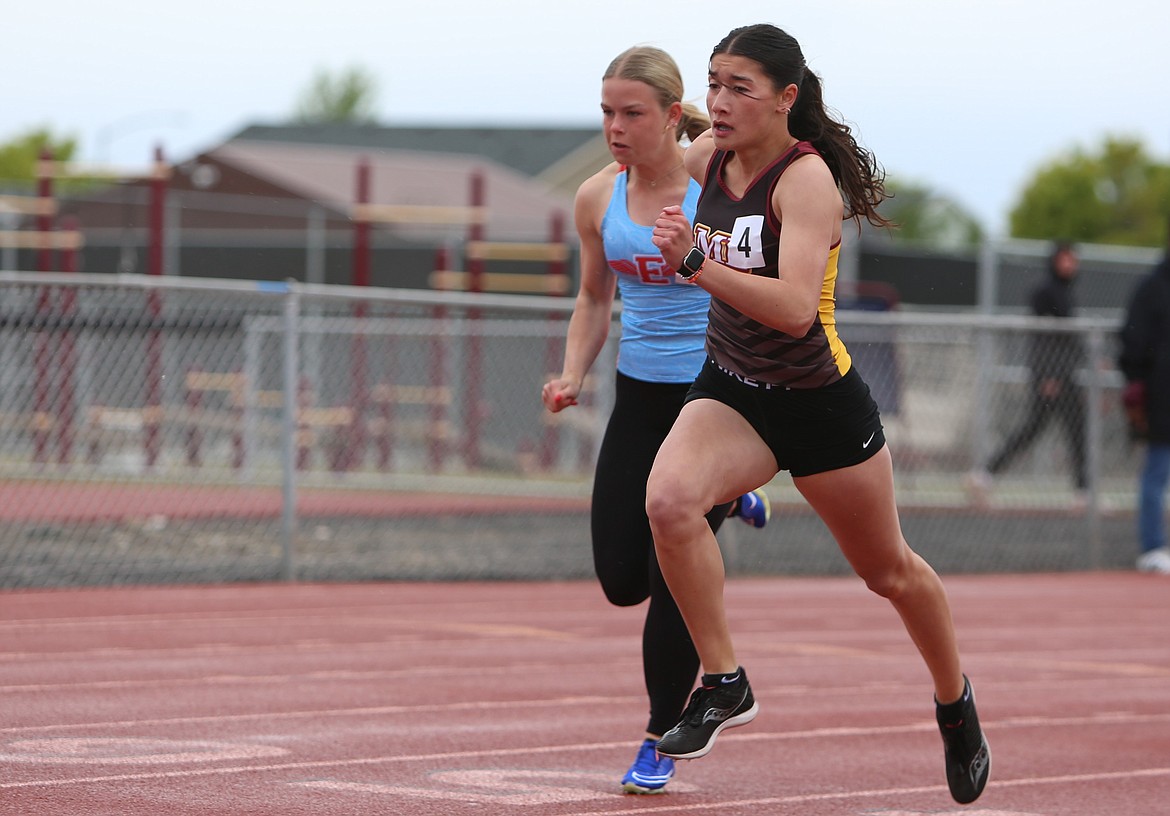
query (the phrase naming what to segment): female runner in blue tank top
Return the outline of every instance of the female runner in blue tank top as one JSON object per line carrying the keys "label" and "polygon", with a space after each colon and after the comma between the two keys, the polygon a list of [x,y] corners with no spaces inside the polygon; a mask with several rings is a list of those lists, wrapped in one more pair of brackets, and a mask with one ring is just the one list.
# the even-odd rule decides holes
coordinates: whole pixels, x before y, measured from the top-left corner
{"label": "female runner in blue tank top", "polygon": [[[675,771],[672,759],[657,756],[654,743],[680,716],[700,666],[698,656],[656,562],[653,541],[645,511],[645,486],[653,461],[705,359],[703,347],[710,298],[706,292],[679,279],[652,242],[653,221],[664,207],[677,204],[693,216],[700,188],[684,171],[681,136],[697,136],[710,124],[697,108],[682,103],[683,82],[674,60],[658,48],[636,47],[616,57],[603,76],[602,105],[605,135],[615,162],[584,182],[576,195],[575,220],[581,241],[581,285],[569,325],[562,373],[542,387],[543,404],[555,413],[576,403],[585,377],[604,344],[609,332],[615,289],[620,290],[623,305],[614,408],[598,455],[592,499],[591,532],[596,573],[609,602],[628,607],[650,599],[643,631],[643,671],[651,709],[645,737],[621,785],[630,793],[660,793]],[[706,516],[713,532],[730,513],[760,528],[767,519],[767,499],[759,490],[713,508]]]}
{"label": "female runner in blue tank top", "polygon": [[908,546],[900,528],[890,456],[877,407],[836,330],[834,294],[843,217],[888,224],[875,208],[886,197],[882,175],[873,158],[825,108],[819,78],[807,68],[797,40],[772,25],[755,25],[734,30],[714,48],[709,61],[707,105],[713,129],[694,140],[686,153],[687,171],[704,185],[695,217],[667,206],[655,223],[654,241],[665,259],[712,296],[707,339],[708,359],[657,458],[647,485],[647,510],[661,567],[701,657],[704,675],[681,720],[658,744],[659,752],[680,759],[706,755],[722,728],[749,723],[759,710],[732,643],[723,600],[723,558],[702,517],[707,509],[747,487],[770,481],[779,470],[789,470],[794,484],[832,533],[846,559],[871,590],[891,601],[925,662],[934,686],[937,722],[944,742],[944,766],[952,797],[965,804],[980,796],[990,772],[990,755],[960,661],[948,599],[939,575]]}

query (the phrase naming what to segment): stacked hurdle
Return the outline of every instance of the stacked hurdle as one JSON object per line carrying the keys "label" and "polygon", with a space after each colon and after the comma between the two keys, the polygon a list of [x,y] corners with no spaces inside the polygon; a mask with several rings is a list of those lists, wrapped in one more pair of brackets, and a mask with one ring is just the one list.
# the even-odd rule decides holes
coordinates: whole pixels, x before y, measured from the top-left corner
{"label": "stacked hurdle", "polygon": [[[36,229],[0,232],[0,248],[37,249],[36,271],[77,272],[77,253],[85,243],[74,219],[61,218],[61,229],[56,229],[57,202],[53,183],[59,179],[149,179],[150,185],[148,274],[163,275],[165,198],[171,171],[164,161],[161,148],[156,148],[153,165],[146,173],[82,166],[56,161],[49,150],[43,151],[36,166],[37,188],[36,197],[0,196],[0,207],[36,216]],[[71,460],[75,433],[73,376],[76,366],[74,320],[76,309],[76,290],[65,288],[58,301],[50,287],[44,287],[37,298],[38,330],[34,348],[35,384],[34,388],[33,459],[38,464],[48,462],[52,430],[57,429],[58,461],[63,464]],[[141,425],[147,466],[152,468],[158,461],[161,446],[162,396],[162,331],[152,325],[147,336],[145,375],[145,404],[135,412]],[[100,435],[108,412],[103,406],[90,406],[86,413],[90,435]],[[152,323],[158,323],[162,314],[161,294],[153,290],[147,293],[147,309]],[[54,265],[53,251],[61,253]]]}
{"label": "stacked hurdle", "polygon": [[[70,290],[61,293],[60,303],[51,287],[43,287],[37,294],[36,308],[38,329],[34,338],[34,403],[30,426],[33,439],[33,461],[39,465],[49,462],[53,435],[56,430],[58,462],[65,463],[71,458],[74,438],[73,381],[74,340],[72,331],[59,332],[55,325],[59,320],[64,327],[75,309],[75,293]],[[34,229],[0,231],[0,249],[30,249],[36,251],[36,270],[40,272],[62,271],[73,272],[77,267],[77,252],[84,243],[74,221],[63,220],[60,230],[57,223],[58,203],[54,195],[51,155],[47,150],[42,152],[37,165],[36,196],[0,195],[0,209],[33,219]],[[54,376],[54,362],[60,362],[59,379]],[[59,253],[55,264],[54,253]]]}
{"label": "stacked hurdle", "polygon": [[[486,237],[487,206],[484,175],[480,172],[471,173],[468,206],[391,205],[370,203],[371,171],[368,160],[358,163],[355,203],[350,214],[355,224],[353,281],[358,287],[370,284],[370,234],[374,224],[406,224],[465,227],[464,270],[451,270],[447,250],[439,250],[430,280],[432,288],[442,291],[517,293],[567,295],[570,282],[566,269],[570,251],[565,239],[564,214],[553,212],[547,242],[513,242],[489,241]],[[379,407],[377,452],[380,467],[388,468],[393,448],[394,407],[400,402],[424,403],[430,407],[430,464],[433,470],[442,469],[451,437],[447,415],[452,399],[451,389],[445,380],[445,339],[436,335],[432,349],[431,380],[426,385],[408,386],[379,385],[373,392],[373,400]],[[468,339],[464,396],[467,407],[461,454],[467,469],[480,467],[482,424],[486,414],[482,393],[482,341],[474,331]],[[372,396],[366,380],[366,349],[360,332],[355,335],[353,353],[352,405],[358,418],[363,416]],[[488,261],[545,262],[544,275],[486,271]],[[364,423],[355,422],[350,446],[353,456],[346,458],[346,467],[353,466],[364,442]],[[542,445],[541,462],[550,465],[555,453],[555,431],[550,428]],[[560,367],[561,339],[551,341],[547,352],[550,366]],[[473,322],[483,317],[480,308],[470,306],[466,317]],[[435,306],[432,317],[441,321],[447,317],[444,306]],[[355,317],[364,317],[365,311],[355,306]]]}

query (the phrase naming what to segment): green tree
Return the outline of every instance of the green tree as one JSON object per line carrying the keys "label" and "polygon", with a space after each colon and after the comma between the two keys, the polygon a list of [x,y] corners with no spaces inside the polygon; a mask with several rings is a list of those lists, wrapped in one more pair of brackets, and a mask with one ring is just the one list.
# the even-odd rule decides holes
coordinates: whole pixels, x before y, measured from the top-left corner
{"label": "green tree", "polygon": [[298,122],[303,124],[324,123],[365,123],[373,121],[377,82],[373,75],[359,66],[334,73],[322,69],[317,72],[300,98],[294,118]]}
{"label": "green tree", "polygon": [[1013,237],[1049,240],[1066,239],[1084,242],[1136,246],[1164,246],[1167,218],[1170,214],[1170,166],[1156,162],[1147,153],[1140,141],[1107,136],[1100,148],[1092,152],[1078,148],[1040,168],[1025,188],[1010,214],[1010,230]]}
{"label": "green tree", "polygon": [[893,220],[898,228],[889,231],[889,237],[896,243],[917,243],[949,248],[973,247],[983,239],[984,231],[977,218],[954,200],[922,184],[887,178],[886,189],[893,197],[882,202],[880,209],[882,215]]}
{"label": "green tree", "polygon": [[48,128],[38,128],[26,132],[0,144],[0,183],[14,184],[21,186],[29,185],[37,178],[37,163],[44,149],[48,148],[54,160],[63,162],[71,160],[76,152],[77,140],[72,137],[61,137],[53,135]]}

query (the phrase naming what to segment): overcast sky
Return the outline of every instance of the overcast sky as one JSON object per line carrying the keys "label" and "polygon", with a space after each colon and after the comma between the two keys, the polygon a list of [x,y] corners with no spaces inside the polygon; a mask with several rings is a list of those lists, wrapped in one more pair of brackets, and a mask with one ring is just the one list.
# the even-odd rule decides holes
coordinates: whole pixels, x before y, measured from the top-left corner
{"label": "overcast sky", "polygon": [[598,125],[599,77],[611,58],[631,44],[654,44],[670,52],[681,66],[688,97],[702,106],[707,59],[714,44],[736,25],[774,22],[799,39],[809,64],[823,79],[827,104],[839,111],[892,176],[929,185],[959,201],[995,235],[1005,233],[1007,213],[1036,168],[1078,147],[1095,150],[1107,134],[1141,139],[1156,160],[1170,163],[1170,11],[1162,0],[846,0],[792,3],[741,0],[731,3],[649,0],[344,0],[270,3],[157,0],[58,0],[52,3],[9,4],[3,15],[4,94],[0,110],[0,142],[42,125],[80,140],[80,159],[143,167],[158,144],[176,162],[215,145],[249,124],[284,122],[316,72],[361,67],[378,78],[377,115],[383,123]]}

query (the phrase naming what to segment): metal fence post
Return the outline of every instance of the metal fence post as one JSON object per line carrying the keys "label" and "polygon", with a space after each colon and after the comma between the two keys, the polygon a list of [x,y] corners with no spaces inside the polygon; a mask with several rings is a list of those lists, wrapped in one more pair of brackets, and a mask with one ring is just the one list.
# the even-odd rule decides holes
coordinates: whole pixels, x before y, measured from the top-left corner
{"label": "metal fence post", "polygon": [[260,382],[260,346],[262,339],[262,331],[256,328],[257,318],[244,318],[245,333],[243,347],[244,361],[239,398],[240,423],[242,435],[237,467],[240,479],[246,483],[253,479],[259,445],[260,423],[256,393]]}
{"label": "metal fence post", "polygon": [[295,281],[290,280],[284,300],[282,338],[283,344],[282,413],[281,436],[282,503],[281,526],[282,550],[282,578],[287,581],[295,580],[294,552],[297,528],[297,443],[299,398],[299,365],[298,352],[300,295]]}
{"label": "metal fence post", "polygon": [[[983,328],[977,332],[976,381],[974,392],[975,406],[971,450],[971,466],[977,470],[985,467],[990,445],[990,396],[989,392],[995,360],[995,338],[991,329]],[[979,256],[977,277],[979,313],[992,316],[996,310],[998,267],[997,246],[991,240],[984,242]]]}
{"label": "metal fence post", "polygon": [[1100,512],[1103,452],[1103,420],[1101,415],[1103,392],[1100,371],[1100,363],[1104,358],[1104,338],[1101,328],[1091,328],[1088,333],[1088,360],[1086,430],[1086,463],[1088,482],[1087,522],[1092,566],[1097,569],[1104,567],[1103,536]]}

